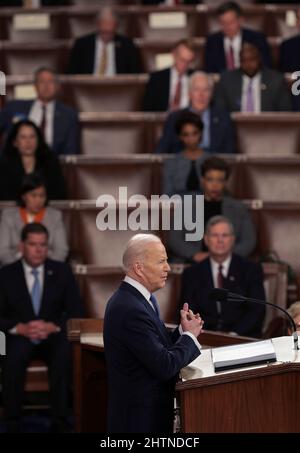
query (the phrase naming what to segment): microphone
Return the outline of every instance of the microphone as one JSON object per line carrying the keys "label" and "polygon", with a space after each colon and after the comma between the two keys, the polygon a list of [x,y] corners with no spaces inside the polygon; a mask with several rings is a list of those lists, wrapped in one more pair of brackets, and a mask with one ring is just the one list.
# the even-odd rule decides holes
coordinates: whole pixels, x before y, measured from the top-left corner
{"label": "microphone", "polygon": [[295,323],[293,319],[288,312],[284,309],[272,303],[261,300],[260,299],[250,298],[233,293],[229,292],[227,289],[219,288],[214,288],[210,293],[209,298],[214,301],[223,302],[235,302],[240,301],[251,302],[271,306],[279,310],[285,314],[288,318],[293,328],[294,333],[293,331],[294,350],[299,350],[298,341],[298,335]]}

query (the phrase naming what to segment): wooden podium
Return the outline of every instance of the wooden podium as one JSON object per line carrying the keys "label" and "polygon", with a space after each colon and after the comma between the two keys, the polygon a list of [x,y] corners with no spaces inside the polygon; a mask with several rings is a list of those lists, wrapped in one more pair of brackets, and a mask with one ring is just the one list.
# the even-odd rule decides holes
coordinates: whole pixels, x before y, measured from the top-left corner
{"label": "wooden podium", "polygon": [[195,360],[196,365],[185,368],[181,373],[186,380],[177,383],[176,387],[180,410],[181,426],[182,432],[211,433],[233,433],[300,432],[300,351],[294,351],[292,337],[281,337],[273,339],[278,362],[272,364],[215,373],[213,367],[210,349],[204,350],[199,358]]}
{"label": "wooden podium", "polygon": [[[211,358],[211,349],[203,349],[200,357],[181,372],[182,380],[175,385],[180,408],[181,432],[209,433],[216,432],[236,433],[245,432],[300,432],[300,352],[293,351],[292,338],[288,337],[273,339],[278,361],[274,364],[215,373]],[[77,432],[106,432],[107,382],[102,332],[103,324],[101,319],[75,319],[68,322],[68,335],[73,344],[74,398],[75,428]],[[201,344],[215,347],[243,343],[255,340],[249,338],[205,331],[200,336]]]}

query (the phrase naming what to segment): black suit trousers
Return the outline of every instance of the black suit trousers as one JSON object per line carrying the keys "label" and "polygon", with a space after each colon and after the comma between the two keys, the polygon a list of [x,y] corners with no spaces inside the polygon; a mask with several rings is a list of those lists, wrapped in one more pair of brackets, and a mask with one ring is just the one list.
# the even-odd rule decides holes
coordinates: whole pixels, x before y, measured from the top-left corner
{"label": "black suit trousers", "polygon": [[7,340],[6,355],[3,359],[2,364],[3,377],[2,381],[3,387],[3,401],[5,416],[8,419],[19,418],[21,414],[21,409],[23,400],[26,371],[29,362],[34,358],[39,358],[44,360],[48,367],[48,374],[50,393],[50,400],[53,418],[64,418],[67,416],[68,404],[68,399],[70,387],[71,365],[71,346],[66,337],[65,333],[61,332],[62,333],[50,335],[47,340],[42,341],[38,344],[34,344],[28,339],[24,337],[15,335],[8,335]]}

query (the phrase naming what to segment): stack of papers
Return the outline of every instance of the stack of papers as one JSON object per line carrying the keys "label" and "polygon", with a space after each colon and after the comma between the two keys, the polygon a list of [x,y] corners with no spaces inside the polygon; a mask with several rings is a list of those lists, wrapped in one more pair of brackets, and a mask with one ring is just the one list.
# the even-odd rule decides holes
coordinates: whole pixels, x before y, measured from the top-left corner
{"label": "stack of papers", "polygon": [[272,340],[266,340],[257,342],[236,345],[212,349],[212,359],[215,371],[221,371],[236,368],[272,362],[276,361],[276,355]]}

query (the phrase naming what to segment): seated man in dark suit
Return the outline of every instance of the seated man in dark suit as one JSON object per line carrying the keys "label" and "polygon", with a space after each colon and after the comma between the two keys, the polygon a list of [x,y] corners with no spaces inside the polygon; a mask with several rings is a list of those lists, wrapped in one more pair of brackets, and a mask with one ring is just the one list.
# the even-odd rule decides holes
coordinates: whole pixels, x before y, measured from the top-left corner
{"label": "seated man in dark suit", "polygon": [[218,8],[217,13],[221,30],[208,36],[205,48],[205,71],[212,73],[220,73],[226,69],[231,70],[240,67],[240,52],[242,43],[247,42],[254,44],[259,48],[262,56],[263,62],[266,66],[271,66],[270,51],[265,37],[262,33],[242,27],[242,11],[240,6],[234,2],[226,2]]}
{"label": "seated man in dark suit", "polygon": [[209,257],[185,270],[182,277],[182,287],[180,303],[189,303],[190,307],[200,313],[204,321],[206,329],[215,331],[232,332],[243,336],[260,337],[265,313],[265,306],[243,302],[217,302],[210,300],[210,293],[213,288],[223,288],[246,297],[255,298],[265,300],[262,269],[260,265],[249,261],[233,253],[235,236],[231,222],[225,216],[215,216],[210,219],[207,225],[204,239],[209,251]]}
{"label": "seated man in dark suit", "polygon": [[181,109],[175,112],[170,113],[166,120],[163,132],[155,151],[157,153],[175,153],[183,150],[183,145],[176,133],[175,125],[182,112],[190,110],[199,115],[203,123],[204,127],[199,147],[205,151],[215,153],[231,153],[235,152],[233,129],[232,123],[229,115],[227,111],[211,104],[211,100],[213,91],[213,81],[211,77],[204,72],[198,71],[191,75],[189,89],[190,106],[186,109]]}
{"label": "seated man in dark suit", "polygon": [[149,80],[146,86],[143,107],[143,111],[158,111],[177,110],[188,106],[189,101],[188,88],[189,81],[190,67],[195,57],[195,52],[192,43],[187,40],[180,40],[174,47],[172,52],[174,63],[172,67],[151,73]]}
{"label": "seated man in dark suit", "polygon": [[44,136],[45,141],[56,154],[76,154],[79,152],[80,140],[78,115],[73,109],[57,100],[59,86],[57,77],[53,70],[43,67],[35,71],[34,80],[37,96],[36,100],[15,100],[7,103],[0,113],[0,131],[8,133],[13,123],[23,119],[30,119],[40,128]]}
{"label": "seated man in dark suit", "polygon": [[48,231],[42,224],[32,223],[26,225],[22,231],[21,244],[23,259],[1,268],[0,273],[0,330],[6,334],[7,348],[3,363],[3,404],[9,432],[17,432],[20,428],[20,419],[26,369],[31,359],[35,357],[40,357],[46,361],[49,369],[50,397],[52,409],[52,431],[64,431],[67,414],[70,385],[71,348],[66,335],[66,323],[69,318],[81,317],[83,312],[82,304],[78,288],[69,265],[64,263],[47,259],[47,253]]}
{"label": "seated man in dark suit", "polygon": [[170,270],[165,249],[159,238],[151,234],[136,234],[128,243],[123,256],[123,262],[126,276],[118,289],[108,302],[105,313],[104,326],[104,339],[108,376],[108,432],[137,433],[171,433],[173,429],[174,396],[176,377],[181,368],[187,365],[200,354],[200,346],[197,340],[202,328],[202,321],[199,315],[193,315],[186,303],[181,311],[181,325],[172,334],[168,332],[159,316],[158,302],[152,293],[164,287]]}
{"label": "seated man in dark suit", "polygon": [[217,105],[230,111],[238,111],[252,113],[258,113],[264,111],[291,111],[292,109],[290,92],[284,76],[278,72],[262,66],[261,57],[260,53],[257,47],[248,43],[244,43],[240,53],[240,69],[223,72],[217,85],[215,91],[214,100]]}
{"label": "seated man in dark suit", "polygon": [[[203,161],[201,167],[201,177],[199,183],[199,190],[201,186],[204,197],[204,229],[211,218],[217,215],[222,215],[229,219],[233,226],[235,237],[233,252],[241,256],[247,257],[253,252],[256,242],[256,232],[251,218],[246,206],[242,201],[234,199],[226,193],[226,186],[230,173],[230,169],[227,163],[223,160],[217,157],[211,157]],[[185,241],[187,230],[184,228],[180,230],[171,229],[169,233],[168,242],[169,255],[173,262],[186,263],[191,263],[200,262],[209,256],[206,244],[203,240],[199,241]]]}
{"label": "seated man in dark suit", "polygon": [[[300,71],[300,51],[299,53],[300,45],[300,34],[298,34],[290,38],[282,41],[280,48],[279,61],[279,69],[283,72],[287,73],[296,71]],[[300,7],[297,11],[297,25],[300,31]]]}
{"label": "seated man in dark suit", "polygon": [[104,7],[100,12],[98,16],[98,31],[94,33],[78,38],[75,42],[71,51],[68,73],[73,74],[92,74],[100,76],[112,76],[116,74],[133,74],[141,72],[140,55],[132,40],[116,33],[118,25],[118,18],[115,12],[109,7]]}

